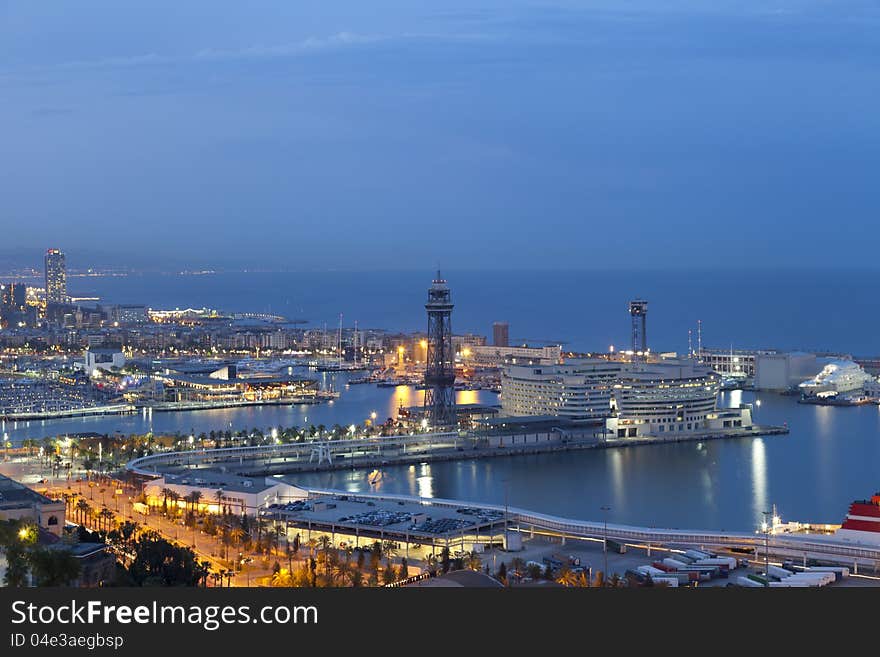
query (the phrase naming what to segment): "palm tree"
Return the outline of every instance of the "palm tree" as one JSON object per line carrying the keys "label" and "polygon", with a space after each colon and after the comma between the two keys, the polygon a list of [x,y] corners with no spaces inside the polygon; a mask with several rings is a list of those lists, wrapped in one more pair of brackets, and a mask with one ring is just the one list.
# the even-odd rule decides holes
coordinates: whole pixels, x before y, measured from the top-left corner
{"label": "palm tree", "polygon": [[398,545],[394,541],[388,540],[382,541],[382,551],[383,555],[389,558],[392,558],[396,556],[398,552]]}
{"label": "palm tree", "polygon": [[223,508],[224,492],[222,488],[216,491],[215,496],[217,503],[218,510],[218,514],[222,513],[224,509]]}
{"label": "palm tree", "polygon": [[106,532],[110,522],[115,518],[114,513],[107,508],[103,508],[98,514],[98,517],[101,522],[102,528]]}
{"label": "palm tree", "polygon": [[387,557],[385,567],[382,573],[382,580],[383,584],[388,585],[393,583],[397,580],[390,558]]}
{"label": "palm tree", "polygon": [[428,572],[432,574],[436,573],[438,565],[438,560],[436,556],[432,553],[426,556],[425,561],[425,567]]}
{"label": "palm tree", "polygon": [[578,575],[569,568],[567,567],[563,567],[558,571],[555,582],[567,587],[573,587],[578,585]]}
{"label": "palm tree", "polygon": [[171,490],[169,494],[169,498],[171,499],[174,510],[174,515],[176,515],[179,508],[177,503],[180,499],[180,494],[175,491]]}
{"label": "palm tree", "polygon": [[185,501],[191,504],[192,512],[195,513],[199,502],[202,496],[202,492],[195,490],[185,497]]}
{"label": "palm tree", "polygon": [[271,581],[272,586],[279,587],[289,587],[293,585],[293,578],[292,573],[288,570],[281,569],[273,574]]}
{"label": "palm tree", "polygon": [[83,498],[80,498],[76,504],[76,508],[77,514],[78,524],[83,524],[84,518],[87,518],[91,511],[91,508],[87,501]]}
{"label": "palm tree", "polygon": [[220,538],[221,544],[224,548],[224,560],[228,560],[228,549],[233,540],[232,536],[232,532],[228,524],[224,524],[220,531]]}
{"label": "palm tree", "polygon": [[511,560],[511,568],[514,573],[517,580],[522,578],[526,568],[526,564],[525,560],[519,557],[516,557]]}
{"label": "palm tree", "polygon": [[477,553],[473,552],[468,552],[464,559],[464,566],[469,569],[479,571],[482,566],[482,562],[480,557]]}

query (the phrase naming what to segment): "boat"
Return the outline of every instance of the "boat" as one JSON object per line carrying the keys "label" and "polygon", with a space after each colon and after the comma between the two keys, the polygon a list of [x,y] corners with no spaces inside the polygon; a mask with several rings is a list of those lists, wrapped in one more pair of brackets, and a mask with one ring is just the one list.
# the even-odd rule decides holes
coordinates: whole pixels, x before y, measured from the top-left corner
{"label": "boat", "polygon": [[383,472],[375,468],[368,476],[368,482],[372,485],[376,485],[382,481],[383,477]]}
{"label": "boat", "polygon": [[863,391],[866,385],[870,385],[874,382],[874,378],[863,370],[861,366],[851,360],[834,360],[825,365],[821,372],[813,378],[803,382],[798,387],[799,391],[806,397],[832,397],[844,393],[856,391]]}
{"label": "boat", "polygon": [[404,381],[400,379],[385,379],[387,380],[382,380],[377,383],[377,387],[396,387],[401,385],[405,385]]}
{"label": "boat", "polygon": [[876,492],[869,500],[857,500],[851,503],[850,507],[845,519],[840,528],[834,533],[834,537],[849,542],[871,544],[875,546],[880,546],[880,492]]}

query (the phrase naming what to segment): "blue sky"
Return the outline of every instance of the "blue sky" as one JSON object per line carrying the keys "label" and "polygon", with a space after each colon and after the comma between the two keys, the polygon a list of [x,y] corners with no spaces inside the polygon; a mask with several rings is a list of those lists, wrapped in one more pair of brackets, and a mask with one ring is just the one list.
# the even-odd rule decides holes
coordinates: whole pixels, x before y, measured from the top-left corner
{"label": "blue sky", "polygon": [[868,1],[690,2],[524,2],[520,0],[257,1],[247,3],[89,0],[58,4],[5,0],[0,2],[0,177],[1,255],[60,245],[78,265],[77,252],[138,261],[302,269],[424,269],[438,262],[452,268],[563,268],[874,265],[880,210],[880,50],[877,46],[880,4]]}

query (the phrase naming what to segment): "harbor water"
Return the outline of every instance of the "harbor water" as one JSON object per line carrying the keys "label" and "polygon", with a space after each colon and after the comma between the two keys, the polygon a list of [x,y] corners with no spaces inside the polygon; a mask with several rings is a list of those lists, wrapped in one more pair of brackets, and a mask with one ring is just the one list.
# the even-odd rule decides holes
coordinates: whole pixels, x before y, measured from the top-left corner
{"label": "harbor water", "polygon": [[[366,470],[344,470],[290,476],[296,484],[361,492],[373,491],[508,504],[562,516],[586,519],[600,519],[602,506],[610,506],[609,521],[652,526],[738,530],[755,529],[765,511],[776,505],[783,519],[839,524],[851,500],[868,496],[880,487],[880,406],[836,407],[799,404],[794,396],[731,391],[720,394],[720,404],[729,406],[752,402],[756,423],[790,426],[789,435],[564,452],[386,467],[379,485],[370,485]],[[236,408],[189,412],[99,417],[3,425],[3,429],[15,443],[24,438],[80,432],[181,433],[280,426],[361,423],[375,411],[380,422],[402,406],[420,405],[424,393],[408,386],[378,388],[373,384],[345,386],[347,374],[321,374],[326,386],[332,382],[343,393],[333,404]],[[498,403],[498,396],[486,391],[458,391],[458,403]]]}

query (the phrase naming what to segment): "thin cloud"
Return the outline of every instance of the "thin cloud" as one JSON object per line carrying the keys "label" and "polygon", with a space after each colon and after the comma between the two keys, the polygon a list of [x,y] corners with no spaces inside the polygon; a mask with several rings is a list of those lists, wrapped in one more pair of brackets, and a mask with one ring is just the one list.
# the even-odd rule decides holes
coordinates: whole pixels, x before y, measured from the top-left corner
{"label": "thin cloud", "polygon": [[337,49],[368,44],[389,40],[393,37],[378,35],[365,35],[346,32],[341,32],[327,37],[311,37],[297,42],[267,46],[257,45],[239,49],[226,50],[208,49],[199,52],[193,57],[198,60],[220,60],[285,57],[295,56],[310,52]]}
{"label": "thin cloud", "polygon": [[302,56],[316,53],[368,46],[374,44],[386,42],[428,41],[467,42],[498,40],[500,36],[483,33],[436,33],[408,32],[396,35],[362,34],[344,31],[322,37],[312,36],[296,42],[268,45],[256,45],[235,49],[204,49],[193,54],[179,55],[170,55],[155,53],[112,57],[90,60],[75,60],[53,65],[36,67],[30,70],[93,70],[142,67],[197,62],[284,58]]}
{"label": "thin cloud", "polygon": [[72,70],[102,68],[122,68],[173,62],[177,58],[151,53],[139,55],[107,58],[95,60],[83,60],[71,61],[60,64],[59,67],[66,70]]}

